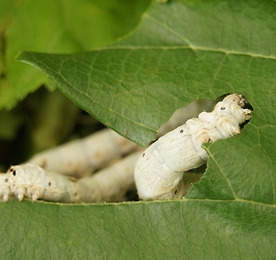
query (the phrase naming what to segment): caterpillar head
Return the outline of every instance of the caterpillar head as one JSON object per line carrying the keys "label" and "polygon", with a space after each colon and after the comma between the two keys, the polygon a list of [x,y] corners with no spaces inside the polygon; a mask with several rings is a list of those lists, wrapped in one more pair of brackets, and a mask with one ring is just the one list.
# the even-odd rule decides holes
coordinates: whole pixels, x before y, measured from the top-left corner
{"label": "caterpillar head", "polygon": [[25,196],[32,198],[32,200],[35,200],[43,194],[44,188],[42,184],[41,186],[41,180],[42,179],[44,175],[43,176],[44,171],[39,166],[31,164],[21,164],[23,165],[19,165],[11,166],[8,171],[10,185],[11,191],[21,202]]}
{"label": "caterpillar head", "polygon": [[250,120],[252,111],[249,109],[244,109],[243,107],[245,106],[246,102],[242,95],[238,94],[231,94],[227,96],[220,102],[218,102],[214,109],[215,112],[219,115],[226,117],[232,118],[236,120],[238,124],[241,124],[248,120]]}
{"label": "caterpillar head", "polygon": [[243,96],[239,94],[229,94],[231,95],[227,95],[223,100],[223,102],[228,102],[232,103],[231,102],[235,103],[241,107],[244,107],[246,103],[246,102]]}

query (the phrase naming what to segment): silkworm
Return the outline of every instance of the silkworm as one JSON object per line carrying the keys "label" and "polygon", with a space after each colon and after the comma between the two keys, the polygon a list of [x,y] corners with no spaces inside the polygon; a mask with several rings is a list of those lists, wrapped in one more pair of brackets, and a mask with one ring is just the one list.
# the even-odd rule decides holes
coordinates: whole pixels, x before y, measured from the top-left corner
{"label": "silkworm", "polygon": [[0,182],[0,190],[2,195],[1,197],[4,202],[10,199],[15,197],[22,201],[24,197],[32,199],[34,201],[40,198],[49,201],[57,201],[66,202],[77,201],[77,197],[76,195],[77,188],[74,182],[67,176],[62,175],[47,171],[39,166],[31,163],[27,163],[10,167],[6,174],[1,174],[1,180],[3,179],[7,180],[4,185],[3,181]]}
{"label": "silkworm", "polygon": [[56,202],[88,202],[111,201],[118,201],[123,199],[126,192],[133,187],[135,188],[134,179],[134,170],[133,166],[142,152],[138,151],[124,158],[103,170],[98,172],[92,176],[82,178],[78,180],[71,177],[46,170],[35,164],[27,163],[10,167],[6,174],[0,174],[0,201],[7,201],[13,198],[18,198],[20,202],[25,198],[31,199],[34,201],[38,199]]}
{"label": "silkworm", "polygon": [[69,142],[56,148],[49,149],[37,154],[27,161],[29,163],[36,164],[47,170],[79,178],[85,176],[90,175],[97,170],[103,168],[127,154],[136,150],[139,146],[116,133],[110,129],[104,129],[87,137]]}
{"label": "silkworm", "polygon": [[243,108],[245,104],[245,100],[240,94],[230,94],[221,101],[217,103],[213,111],[208,113],[204,112],[200,113],[198,117],[189,120],[183,125],[168,133],[160,138],[145,150],[138,160],[135,166],[134,176],[138,194],[140,199],[178,199],[183,197],[185,190],[182,178],[185,172],[198,167],[206,163],[208,156],[207,152],[202,146],[203,143],[213,142],[220,139],[224,139],[240,133],[240,125],[251,118],[251,110]]}

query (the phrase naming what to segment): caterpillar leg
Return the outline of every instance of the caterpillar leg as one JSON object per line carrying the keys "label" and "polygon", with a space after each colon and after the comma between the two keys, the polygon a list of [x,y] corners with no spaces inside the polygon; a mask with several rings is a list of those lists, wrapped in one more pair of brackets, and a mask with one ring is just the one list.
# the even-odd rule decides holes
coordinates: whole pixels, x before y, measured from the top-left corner
{"label": "caterpillar leg", "polygon": [[20,201],[22,201],[24,197],[32,199],[34,201],[38,199],[41,199],[49,201],[70,202],[78,201],[78,197],[76,191],[76,186],[74,182],[68,177],[44,170],[44,169],[37,165],[28,163],[20,165],[12,166],[6,173],[1,176],[0,188],[1,200],[6,201],[15,197]]}

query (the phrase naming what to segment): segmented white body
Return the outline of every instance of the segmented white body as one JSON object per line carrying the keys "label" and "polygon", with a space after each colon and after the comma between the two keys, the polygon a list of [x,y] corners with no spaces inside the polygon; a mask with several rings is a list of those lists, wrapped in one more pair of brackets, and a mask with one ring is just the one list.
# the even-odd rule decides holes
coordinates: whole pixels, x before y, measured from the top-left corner
{"label": "segmented white body", "polygon": [[112,201],[118,201],[123,200],[125,194],[130,188],[135,188],[134,177],[134,171],[133,166],[142,152],[138,151],[126,157],[113,165],[110,166],[92,176],[82,178],[78,180],[68,176],[48,171],[35,164],[28,163],[10,167],[6,174],[0,174],[0,201],[7,201],[12,198],[16,197],[21,201],[24,197],[32,199],[34,201],[40,199],[47,201],[62,202],[89,202]]}
{"label": "segmented white body", "polygon": [[96,171],[103,168],[122,157],[124,155],[134,151],[138,148],[138,145],[123,137],[110,129],[105,129],[95,133],[94,133],[82,139],[75,140],[57,147],[42,152],[29,159],[28,163],[36,164],[47,170],[75,177],[82,177],[87,176]]}
{"label": "segmented white body", "polygon": [[227,95],[221,102],[218,102],[213,111],[209,113],[205,112],[200,113],[198,117],[189,120],[183,125],[170,132],[159,139],[145,150],[137,162],[135,168],[135,181],[140,199],[163,199],[182,198],[185,191],[183,182],[181,181],[184,173],[189,170],[200,166],[206,162],[208,158],[208,154],[202,147],[203,143],[213,142],[220,139],[224,139],[236,134],[240,133],[240,125],[251,118],[251,110],[243,108],[245,103],[244,99],[241,95],[235,94]]}

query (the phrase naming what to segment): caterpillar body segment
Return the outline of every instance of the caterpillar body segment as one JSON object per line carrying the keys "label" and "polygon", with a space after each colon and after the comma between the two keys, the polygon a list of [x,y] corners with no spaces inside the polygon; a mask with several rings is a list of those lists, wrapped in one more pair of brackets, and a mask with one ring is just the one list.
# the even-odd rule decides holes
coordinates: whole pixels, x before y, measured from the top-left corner
{"label": "caterpillar body segment", "polygon": [[134,166],[136,162],[141,154],[141,151],[138,151],[131,154],[110,166],[102,170],[94,175],[90,177],[86,177],[82,178],[78,181],[78,186],[79,192],[82,202],[102,202],[100,201],[113,202],[124,201],[125,199],[126,192],[130,190],[135,190],[134,173]]}
{"label": "caterpillar body segment", "polygon": [[251,118],[251,110],[243,108],[245,104],[245,100],[241,95],[235,94],[227,95],[221,102],[218,102],[213,111],[209,113],[205,112],[200,113],[198,117],[189,120],[183,125],[179,127],[160,138],[144,151],[135,166],[135,181],[140,199],[166,199],[181,198],[185,192],[182,180],[184,172],[198,167],[205,163],[208,158],[208,154],[202,147],[203,143],[213,142],[220,139],[224,139],[236,134],[240,133],[240,125]]}
{"label": "caterpillar body segment", "polygon": [[123,156],[136,150],[139,146],[116,133],[110,129],[105,129],[100,131],[82,139],[72,141],[58,147],[47,150],[36,155],[29,160],[28,163],[36,164],[47,170],[79,178],[90,175],[97,170],[102,169],[116,160],[120,159]]}

